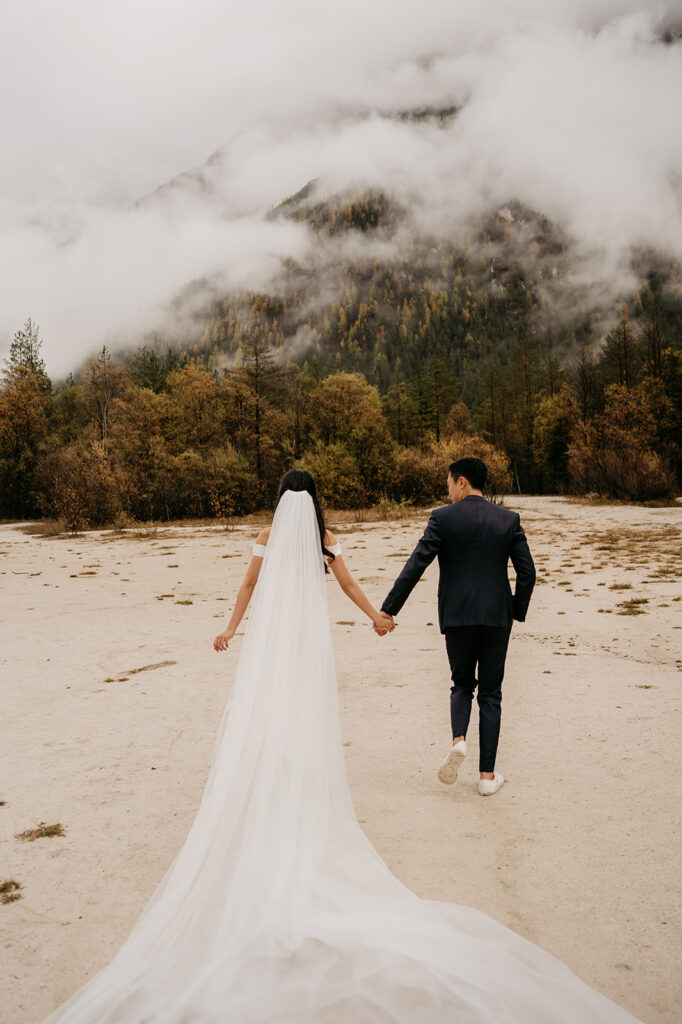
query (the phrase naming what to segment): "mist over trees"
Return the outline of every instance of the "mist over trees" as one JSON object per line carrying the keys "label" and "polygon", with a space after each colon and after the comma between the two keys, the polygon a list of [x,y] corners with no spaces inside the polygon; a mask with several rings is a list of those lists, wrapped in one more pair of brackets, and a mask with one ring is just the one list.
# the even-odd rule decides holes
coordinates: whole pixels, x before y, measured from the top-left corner
{"label": "mist over trees", "polygon": [[[38,329],[30,320],[16,334],[0,380],[0,516],[12,518],[51,515],[72,529],[138,520],[233,516],[272,506],[280,474],[298,464],[314,472],[326,504],[339,508],[367,507],[384,501],[428,504],[444,501],[447,462],[462,454],[479,454],[491,467],[491,492],[584,493],[639,500],[666,498],[679,487],[682,470],[682,293],[673,268],[651,257],[641,271],[641,288],[624,298],[616,324],[599,346],[600,316],[581,305],[578,291],[566,302],[566,243],[547,221],[527,210],[507,208],[485,223],[465,254],[453,245],[412,237],[399,258],[382,256],[381,243],[400,232],[402,213],[378,194],[319,203],[305,190],[273,212],[273,216],[306,217],[320,236],[319,260],[305,266],[286,263],[270,294],[234,294],[212,302],[201,334],[182,350],[158,336],[118,359],[105,348],[69,379],[53,386],[45,372]],[[330,256],[324,238],[342,235],[376,241],[376,255]]]}

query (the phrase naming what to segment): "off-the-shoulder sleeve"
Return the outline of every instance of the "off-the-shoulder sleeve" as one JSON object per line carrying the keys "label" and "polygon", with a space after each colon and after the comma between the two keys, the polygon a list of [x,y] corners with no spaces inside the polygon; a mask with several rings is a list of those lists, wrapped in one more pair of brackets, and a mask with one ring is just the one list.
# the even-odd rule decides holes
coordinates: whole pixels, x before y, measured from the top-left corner
{"label": "off-the-shoulder sleeve", "polygon": [[264,557],[266,550],[266,546],[258,543],[253,543],[253,555],[257,557]]}
{"label": "off-the-shoulder sleeve", "polygon": [[342,553],[342,549],[340,543],[328,547],[327,550],[335,556],[340,556]]}

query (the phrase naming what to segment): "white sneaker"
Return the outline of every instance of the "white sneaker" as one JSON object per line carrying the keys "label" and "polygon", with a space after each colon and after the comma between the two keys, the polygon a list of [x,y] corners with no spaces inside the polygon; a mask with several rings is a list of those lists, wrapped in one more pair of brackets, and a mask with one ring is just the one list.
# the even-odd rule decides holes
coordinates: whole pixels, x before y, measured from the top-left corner
{"label": "white sneaker", "polygon": [[492,795],[501,787],[505,780],[503,776],[498,772],[494,772],[494,779],[479,779],[479,793],[482,795]]}
{"label": "white sneaker", "polygon": [[466,740],[461,740],[452,746],[447,756],[439,768],[437,773],[440,781],[446,784],[451,784],[455,782],[457,778],[459,768],[466,755]]}

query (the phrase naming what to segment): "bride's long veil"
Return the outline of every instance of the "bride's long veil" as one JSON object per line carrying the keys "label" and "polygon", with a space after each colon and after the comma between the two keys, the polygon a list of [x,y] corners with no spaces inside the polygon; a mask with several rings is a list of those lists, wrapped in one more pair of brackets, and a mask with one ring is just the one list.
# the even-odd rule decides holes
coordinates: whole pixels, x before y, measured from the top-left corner
{"label": "bride's long veil", "polygon": [[389,1024],[494,1024],[624,1024],[635,1019],[588,987],[553,957],[478,911],[419,899],[394,878],[362,833],[352,808],[343,761],[334,666],[320,539],[313,503],[308,493],[287,491],[279,502],[251,608],[230,701],[218,728],[209,775],[199,810],[185,841],[114,960],[48,1017],[44,1024],[305,1024]]}

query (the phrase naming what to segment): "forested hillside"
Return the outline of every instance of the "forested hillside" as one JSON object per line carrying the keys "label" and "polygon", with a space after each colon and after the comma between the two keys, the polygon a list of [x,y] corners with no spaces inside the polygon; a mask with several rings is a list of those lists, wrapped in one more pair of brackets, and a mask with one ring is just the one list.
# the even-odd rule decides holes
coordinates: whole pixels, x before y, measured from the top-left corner
{"label": "forested hillside", "polygon": [[495,213],[462,244],[420,234],[399,207],[378,191],[323,200],[312,183],[269,215],[307,221],[316,235],[315,255],[304,265],[287,263],[267,294],[232,294],[212,301],[199,332],[183,350],[157,334],[116,360],[106,349],[66,381],[54,385],[45,377],[37,328],[29,321],[16,336],[0,387],[0,516],[52,515],[73,526],[139,519],[238,514],[270,504],[279,475],[298,460],[317,475],[326,502],[339,507],[360,507],[386,500],[426,503],[443,499],[447,461],[459,453],[478,452],[491,463],[493,491],[598,493],[626,499],[653,499],[671,495],[679,486],[682,467],[682,292],[676,268],[648,253],[638,255],[638,288],[622,295],[614,310],[595,305],[573,276],[568,241],[540,215],[512,203]]}

